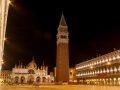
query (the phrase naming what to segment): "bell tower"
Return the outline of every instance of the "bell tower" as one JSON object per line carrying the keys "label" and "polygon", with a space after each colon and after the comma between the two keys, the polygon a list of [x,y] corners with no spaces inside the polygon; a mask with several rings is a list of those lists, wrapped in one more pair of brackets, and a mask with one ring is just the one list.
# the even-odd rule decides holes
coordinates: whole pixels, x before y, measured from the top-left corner
{"label": "bell tower", "polygon": [[69,43],[69,40],[68,33],[69,35],[68,31],[68,27],[65,20],[63,13],[62,13],[59,25],[57,30],[58,30],[56,37],[57,35],[57,48],[56,63],[56,81],[58,82],[65,81],[63,82],[68,82],[69,80],[69,45],[68,47]]}

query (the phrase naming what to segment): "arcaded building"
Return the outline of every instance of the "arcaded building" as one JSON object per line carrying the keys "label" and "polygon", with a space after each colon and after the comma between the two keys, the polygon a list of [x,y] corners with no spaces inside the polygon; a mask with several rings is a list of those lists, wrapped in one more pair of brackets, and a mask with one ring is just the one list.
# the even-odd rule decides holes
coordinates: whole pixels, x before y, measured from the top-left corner
{"label": "arcaded building", "polygon": [[19,66],[15,65],[16,66],[12,69],[11,80],[13,83],[29,83],[38,82],[43,83],[50,82],[54,82],[54,77],[52,72],[51,71],[49,76],[48,71],[48,66],[45,66],[43,62],[43,66],[42,64],[41,67],[38,67],[36,63],[35,62],[34,58],[33,56],[32,60],[26,67],[21,64]]}
{"label": "arcaded building", "polygon": [[120,85],[120,50],[114,50],[114,51],[107,54],[103,55],[100,56],[86,61],[78,64],[76,64],[76,74],[77,82],[84,84],[88,84],[101,85]]}
{"label": "arcaded building", "polygon": [[69,40],[68,33],[69,35],[68,31],[68,27],[65,20],[63,13],[62,14],[59,25],[57,35],[56,34],[57,40],[57,47],[56,62],[56,81],[59,82],[68,82],[69,80]]}

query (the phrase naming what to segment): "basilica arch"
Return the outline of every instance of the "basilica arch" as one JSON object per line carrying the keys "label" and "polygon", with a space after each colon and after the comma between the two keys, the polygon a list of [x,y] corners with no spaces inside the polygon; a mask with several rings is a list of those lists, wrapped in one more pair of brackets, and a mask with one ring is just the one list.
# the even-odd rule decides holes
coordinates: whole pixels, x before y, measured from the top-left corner
{"label": "basilica arch", "polygon": [[42,82],[46,82],[46,77],[42,77]]}
{"label": "basilica arch", "polygon": [[19,77],[17,75],[15,78],[15,83],[18,83],[19,81]]}
{"label": "basilica arch", "polygon": [[25,77],[23,76],[22,75],[20,79],[21,83],[24,83],[25,81]]}
{"label": "basilica arch", "polygon": [[29,84],[30,84],[34,82],[34,76],[33,75],[29,75],[28,78],[28,80],[27,80]]}
{"label": "basilica arch", "polygon": [[41,80],[41,78],[39,76],[36,78],[36,82],[40,82]]}

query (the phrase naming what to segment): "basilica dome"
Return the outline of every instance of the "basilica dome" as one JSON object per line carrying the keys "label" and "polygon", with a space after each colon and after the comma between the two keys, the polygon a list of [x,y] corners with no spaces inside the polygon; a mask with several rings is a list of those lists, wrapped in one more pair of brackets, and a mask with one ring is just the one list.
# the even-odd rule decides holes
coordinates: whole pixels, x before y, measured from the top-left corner
{"label": "basilica dome", "polygon": [[33,56],[32,60],[27,66],[28,69],[37,69],[37,64],[36,64]]}

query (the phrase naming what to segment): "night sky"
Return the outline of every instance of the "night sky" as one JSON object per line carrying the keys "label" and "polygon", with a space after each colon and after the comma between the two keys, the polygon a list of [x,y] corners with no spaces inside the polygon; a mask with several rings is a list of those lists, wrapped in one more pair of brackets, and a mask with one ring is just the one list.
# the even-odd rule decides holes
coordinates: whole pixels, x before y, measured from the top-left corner
{"label": "night sky", "polygon": [[74,67],[75,65],[79,63],[90,59],[95,57],[100,54],[101,55],[103,55],[113,51],[113,48],[120,49],[120,16],[119,11],[120,13],[120,7],[116,4],[113,5],[113,2],[86,2],[88,1],[82,2],[72,2],[72,0],[68,2],[67,2],[60,0],[12,0],[12,4],[9,7],[8,20],[7,24],[6,35],[7,41],[5,42],[4,57],[5,64],[3,65],[3,69],[9,69],[11,70],[14,66],[15,64],[19,65],[18,64],[20,60],[25,66],[30,62],[31,62],[33,56],[35,57],[35,61],[39,67],[43,62],[44,60],[45,65],[48,65],[48,69],[52,71],[54,66],[56,66],[56,38],[57,30],[61,16],[62,10],[68,26],[69,36],[69,57],[70,67]]}

